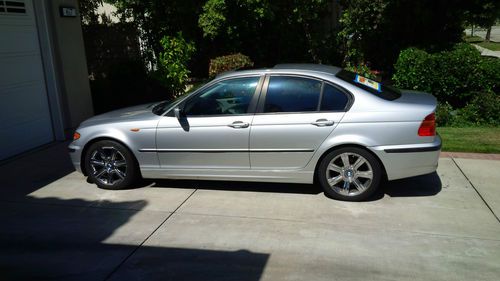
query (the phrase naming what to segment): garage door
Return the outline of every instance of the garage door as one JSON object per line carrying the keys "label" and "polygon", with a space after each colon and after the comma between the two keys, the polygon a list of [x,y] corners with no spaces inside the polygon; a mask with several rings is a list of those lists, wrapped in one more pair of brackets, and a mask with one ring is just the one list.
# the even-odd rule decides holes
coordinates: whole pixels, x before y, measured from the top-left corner
{"label": "garage door", "polygon": [[0,139],[0,160],[4,159],[41,145],[51,142],[54,138],[40,49],[32,1],[25,0],[5,1],[0,0]]}

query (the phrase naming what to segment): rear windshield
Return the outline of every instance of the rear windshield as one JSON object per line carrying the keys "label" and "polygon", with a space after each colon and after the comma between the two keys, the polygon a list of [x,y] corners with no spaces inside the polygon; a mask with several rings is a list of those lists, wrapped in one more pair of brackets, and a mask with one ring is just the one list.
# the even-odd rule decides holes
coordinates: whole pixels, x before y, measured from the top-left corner
{"label": "rear windshield", "polygon": [[346,70],[342,70],[336,74],[337,77],[351,84],[375,95],[383,99],[388,100],[393,100],[398,99],[401,95],[400,91],[392,87],[384,85],[380,83]]}

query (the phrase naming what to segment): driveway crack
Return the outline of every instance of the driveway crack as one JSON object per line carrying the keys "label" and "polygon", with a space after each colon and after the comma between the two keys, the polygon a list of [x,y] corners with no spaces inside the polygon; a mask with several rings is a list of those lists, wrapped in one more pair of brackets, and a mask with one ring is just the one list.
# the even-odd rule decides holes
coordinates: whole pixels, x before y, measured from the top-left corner
{"label": "driveway crack", "polygon": [[463,171],[459,165],[456,162],[453,156],[451,158],[453,162],[462,174],[467,180],[472,187],[490,211],[499,223],[500,223],[500,219],[495,213],[491,207],[487,202],[482,195],[474,185],[472,182]]}
{"label": "driveway crack", "polygon": [[180,204],[179,205],[175,210],[169,214],[167,216],[146,238],[137,246],[130,252],[130,254],[125,257],[108,275],[103,279],[104,281],[109,280],[112,276],[114,274],[124,265],[127,260],[137,252],[152,235],[156,233],[158,229],[162,227],[172,215],[176,213],[180,208],[186,202],[191,198],[198,189],[196,189]]}

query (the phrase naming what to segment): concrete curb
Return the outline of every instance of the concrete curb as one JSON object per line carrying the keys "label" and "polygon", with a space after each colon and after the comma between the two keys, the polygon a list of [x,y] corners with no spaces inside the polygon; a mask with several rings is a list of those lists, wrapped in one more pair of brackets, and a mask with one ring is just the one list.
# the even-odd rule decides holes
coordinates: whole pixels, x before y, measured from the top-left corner
{"label": "concrete curb", "polygon": [[473,153],[453,152],[441,152],[440,155],[441,158],[461,158],[470,159],[491,160],[496,160],[500,161],[500,154],[477,153]]}

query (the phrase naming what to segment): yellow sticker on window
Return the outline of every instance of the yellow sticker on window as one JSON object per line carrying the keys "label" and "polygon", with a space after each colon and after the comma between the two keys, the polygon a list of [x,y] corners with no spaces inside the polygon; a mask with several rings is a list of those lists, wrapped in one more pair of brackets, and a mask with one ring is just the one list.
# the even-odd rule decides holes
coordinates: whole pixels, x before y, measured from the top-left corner
{"label": "yellow sticker on window", "polygon": [[356,75],[354,82],[355,80],[355,82],[371,88],[376,90],[379,92],[381,92],[381,84],[377,82],[362,76],[358,75]]}

